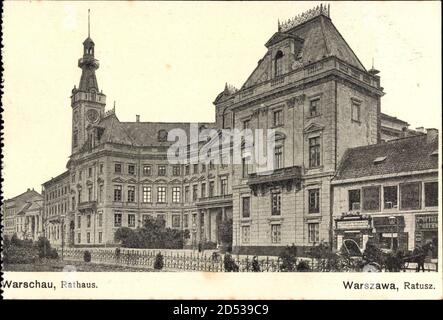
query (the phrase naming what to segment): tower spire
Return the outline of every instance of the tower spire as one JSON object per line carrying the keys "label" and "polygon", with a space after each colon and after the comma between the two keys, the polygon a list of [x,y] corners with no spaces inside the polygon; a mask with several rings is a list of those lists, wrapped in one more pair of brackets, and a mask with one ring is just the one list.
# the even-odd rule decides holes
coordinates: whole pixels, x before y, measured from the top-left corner
{"label": "tower spire", "polygon": [[88,39],[90,36],[90,9],[88,9]]}

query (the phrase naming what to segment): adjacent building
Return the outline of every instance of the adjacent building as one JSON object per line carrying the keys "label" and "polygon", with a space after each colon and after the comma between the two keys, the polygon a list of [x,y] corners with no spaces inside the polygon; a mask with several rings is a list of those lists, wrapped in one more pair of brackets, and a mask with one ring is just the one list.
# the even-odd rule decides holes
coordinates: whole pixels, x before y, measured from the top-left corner
{"label": "adjacent building", "polygon": [[412,250],[416,247],[431,242],[438,248],[438,133],[436,129],[427,130],[427,134],[403,138],[379,144],[348,149],[345,154],[332,183],[334,245],[336,249],[340,249],[343,243],[350,240],[358,244],[359,248],[364,249],[368,241],[372,241],[381,248],[390,249]]}
{"label": "adjacent building", "polygon": [[36,240],[43,235],[43,222],[42,218],[43,206],[43,199],[42,195],[33,189],[27,189],[27,191],[13,198],[5,200],[2,207],[3,227],[4,225],[3,234],[10,237],[15,234],[19,239],[25,239]]}

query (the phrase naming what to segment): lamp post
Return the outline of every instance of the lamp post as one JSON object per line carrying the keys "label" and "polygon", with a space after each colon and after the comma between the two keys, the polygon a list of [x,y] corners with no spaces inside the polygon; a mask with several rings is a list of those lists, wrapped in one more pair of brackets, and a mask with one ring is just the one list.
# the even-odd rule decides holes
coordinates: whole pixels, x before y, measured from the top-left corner
{"label": "lamp post", "polygon": [[391,227],[391,252],[395,251],[394,250],[394,245],[393,241],[394,235],[394,226],[396,223],[396,218],[395,216],[391,216],[388,218],[389,224]]}

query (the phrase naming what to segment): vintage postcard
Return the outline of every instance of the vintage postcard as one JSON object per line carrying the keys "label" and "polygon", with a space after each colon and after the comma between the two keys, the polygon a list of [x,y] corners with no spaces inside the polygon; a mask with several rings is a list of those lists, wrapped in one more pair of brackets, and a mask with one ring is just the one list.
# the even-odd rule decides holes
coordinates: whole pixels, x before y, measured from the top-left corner
{"label": "vintage postcard", "polygon": [[[7,1],[3,2],[2,46],[3,81],[2,104],[2,295],[4,299],[442,299],[441,234],[441,2],[277,2]],[[251,313],[266,312],[253,306]]]}

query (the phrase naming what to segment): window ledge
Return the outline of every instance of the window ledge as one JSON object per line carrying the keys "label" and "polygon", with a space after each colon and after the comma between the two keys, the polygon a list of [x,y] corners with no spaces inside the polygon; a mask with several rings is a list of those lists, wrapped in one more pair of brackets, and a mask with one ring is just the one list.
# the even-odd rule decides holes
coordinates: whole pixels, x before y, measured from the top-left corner
{"label": "window ledge", "polygon": [[310,115],[306,116],[306,119],[311,119],[319,117],[323,114],[320,113],[316,115]]}

